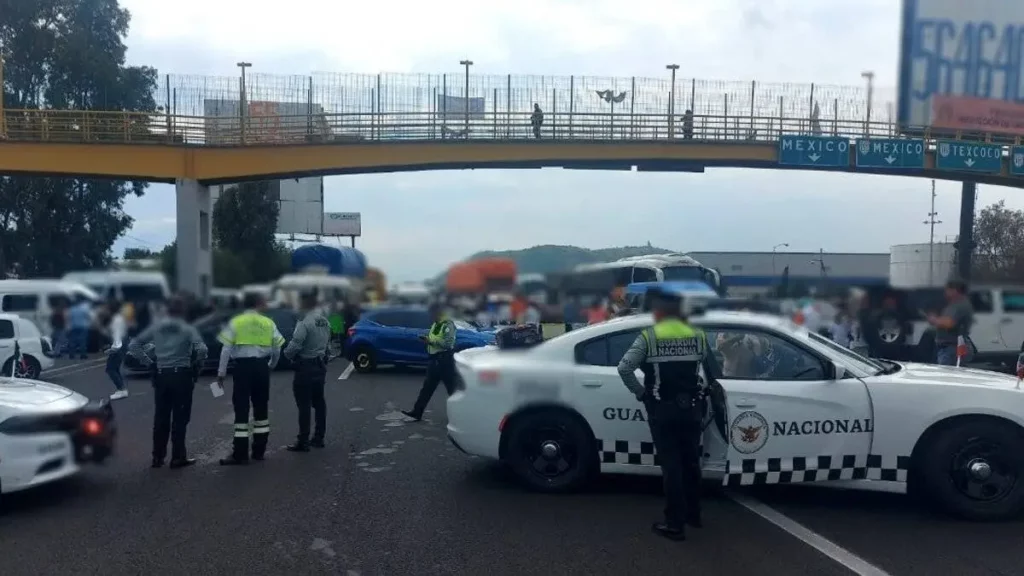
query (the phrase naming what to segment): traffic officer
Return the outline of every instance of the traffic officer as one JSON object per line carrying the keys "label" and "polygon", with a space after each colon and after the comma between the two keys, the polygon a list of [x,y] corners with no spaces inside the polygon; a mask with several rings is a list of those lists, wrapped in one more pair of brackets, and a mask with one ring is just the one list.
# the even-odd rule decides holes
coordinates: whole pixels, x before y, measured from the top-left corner
{"label": "traffic officer", "polygon": [[[309,452],[310,446],[323,449],[326,423],[326,404],[324,395],[329,341],[332,335],[330,322],[322,310],[318,308],[318,299],[315,290],[301,294],[300,303],[304,316],[297,324],[291,339],[282,354],[293,363],[296,370],[293,382],[293,392],[298,410],[299,432],[295,443],[286,448],[293,452]],[[311,407],[315,415],[315,428],[310,442],[310,415]]]}
{"label": "traffic officer", "polygon": [[[194,385],[194,365],[203,363],[209,351],[197,330],[185,321],[186,305],[181,296],[174,296],[167,302],[167,316],[146,328],[130,341],[128,352],[145,366],[153,369],[153,381],[155,397],[155,407],[153,433],[152,468],[162,467],[166,456],[168,437],[172,440],[170,468],[180,468],[195,465],[195,459],[187,457],[185,442],[186,433],[191,414]],[[143,342],[152,342],[146,346],[156,358],[151,358],[143,347]]]}
{"label": "traffic officer", "polygon": [[456,339],[456,328],[453,320],[445,314],[440,303],[435,303],[430,306],[429,312],[433,322],[427,334],[420,339],[426,343],[428,358],[427,373],[414,406],[412,410],[402,411],[404,415],[416,421],[421,420],[427,406],[439,383],[443,382],[450,397],[455,391],[455,382],[456,372],[454,360],[454,351]]}
{"label": "traffic officer", "polygon": [[[666,499],[665,521],[652,526],[655,533],[674,540],[685,540],[685,524],[701,527],[699,492],[701,479],[700,440],[702,429],[704,391],[701,386],[698,371],[702,363],[709,381],[716,380],[720,372],[703,332],[689,325],[682,312],[682,297],[659,290],[649,290],[646,294],[655,319],[654,326],[643,330],[618,364],[618,372],[627,388],[644,404],[653,441],[662,471]],[[639,383],[634,373],[638,367],[644,375],[644,384]]]}
{"label": "traffic officer", "polygon": [[[270,377],[271,372],[278,362],[284,339],[271,319],[265,315],[266,302],[262,295],[251,293],[245,296],[244,303],[245,311],[231,319],[216,338],[223,344],[218,370],[218,383],[223,385],[229,360],[234,359],[232,401],[235,414],[234,420],[233,451],[232,456],[220,460],[220,465],[243,465],[249,463],[249,439],[252,435],[252,459],[258,461],[264,460],[270,428],[268,412]],[[253,421],[251,431],[249,425],[249,411],[251,401]]]}

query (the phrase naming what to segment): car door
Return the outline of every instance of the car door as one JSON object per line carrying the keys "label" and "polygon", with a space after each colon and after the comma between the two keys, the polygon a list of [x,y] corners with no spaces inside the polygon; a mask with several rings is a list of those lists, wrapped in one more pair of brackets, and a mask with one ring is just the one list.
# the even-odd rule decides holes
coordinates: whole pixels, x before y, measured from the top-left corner
{"label": "car door", "polygon": [[404,330],[401,334],[403,356],[407,358],[409,363],[425,364],[427,360],[427,348],[425,343],[422,339],[428,335],[432,322],[428,312],[417,310],[411,310],[402,312]]}
{"label": "car door", "polygon": [[997,307],[998,292],[987,288],[983,288],[972,291],[969,296],[973,312],[973,321],[970,331],[970,336],[978,352],[982,354],[1005,351],[1006,347],[1001,332],[1002,326],[999,321],[1006,316],[999,313]]}
{"label": "car door", "polygon": [[829,359],[803,344],[781,333],[758,327],[732,326],[707,326],[706,330],[710,344],[723,369],[719,381],[724,391],[727,411],[728,441],[725,485],[741,485],[790,483],[867,478],[873,430],[872,408],[866,385],[855,377],[829,378],[833,371]]}
{"label": "car door", "polygon": [[[657,469],[646,413],[643,406],[625,386],[617,370],[618,363],[640,332],[638,328],[605,334],[580,343],[576,345],[573,396],[573,403],[591,426],[598,444],[599,456],[603,470],[611,472],[655,473]],[[651,470],[641,470],[636,467],[647,467]]]}
{"label": "car door", "polygon": [[[2,368],[6,362],[14,356],[15,348],[15,336],[16,338],[14,323],[10,320],[4,319],[0,319],[0,368]],[[0,377],[8,377],[12,375],[8,372],[4,372]]]}
{"label": "car door", "polygon": [[1002,312],[999,316],[1001,338],[1004,350],[1013,351],[1020,351],[1024,342],[1024,290],[1000,290]]}

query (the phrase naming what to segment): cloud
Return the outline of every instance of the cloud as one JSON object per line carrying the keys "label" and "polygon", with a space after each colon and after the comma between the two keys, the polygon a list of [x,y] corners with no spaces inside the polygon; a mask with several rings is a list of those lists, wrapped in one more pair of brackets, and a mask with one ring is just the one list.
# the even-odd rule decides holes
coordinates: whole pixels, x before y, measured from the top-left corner
{"label": "cloud", "polygon": [[[861,86],[861,71],[874,70],[879,101],[893,98],[897,63],[899,3],[888,0],[630,0],[525,0],[514,3],[488,3],[468,0],[396,1],[385,4],[307,0],[294,7],[264,0],[178,0],[173,11],[150,0],[120,0],[133,13],[128,59],[171,73],[235,76],[239,59],[254,63],[252,71],[306,75],[314,71],[355,72],[458,72],[461,58],[474,59],[473,73],[666,78],[665,63],[679,63],[682,78]],[[523,171],[456,171],[334,177],[326,180],[325,208],[329,211],[360,211],[364,234],[358,245],[395,280],[420,279],[475,251],[555,243],[599,247],[647,242],[680,250],[766,250],[783,241],[794,250],[885,251],[894,243],[927,241],[930,183],[924,179],[755,170],[711,170],[703,174],[593,172],[548,169]],[[138,219],[131,236],[159,246],[173,239],[174,195],[169,186],[153,185],[144,198],[128,202],[128,212]],[[937,208],[944,223],[936,227],[939,240],[955,234],[959,209],[958,184],[940,181]],[[985,186],[978,197],[981,205],[1006,198],[1013,207],[1024,208],[1024,201],[1002,188]]]}

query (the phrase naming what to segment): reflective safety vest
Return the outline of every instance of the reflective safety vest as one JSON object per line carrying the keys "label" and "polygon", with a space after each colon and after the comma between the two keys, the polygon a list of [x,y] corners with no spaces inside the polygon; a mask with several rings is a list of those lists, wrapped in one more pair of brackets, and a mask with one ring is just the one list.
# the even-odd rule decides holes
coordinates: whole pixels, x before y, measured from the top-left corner
{"label": "reflective safety vest", "polygon": [[456,338],[456,328],[454,322],[449,318],[443,318],[433,323],[428,333],[427,341],[427,349],[428,355],[433,355],[441,352],[450,351],[454,349]]}
{"label": "reflective safety vest", "polygon": [[239,347],[248,346],[259,347],[268,349],[278,347],[283,344],[283,339],[275,338],[276,326],[270,318],[254,312],[245,312],[232,318],[229,323],[230,330],[223,331],[218,339],[224,344]]}
{"label": "reflective safety vest", "polygon": [[699,391],[698,370],[708,351],[706,337],[703,332],[676,318],[670,318],[659,322],[641,333],[647,344],[647,358],[640,368],[645,376],[644,386],[649,394],[657,400],[674,398],[681,394],[696,395]]}

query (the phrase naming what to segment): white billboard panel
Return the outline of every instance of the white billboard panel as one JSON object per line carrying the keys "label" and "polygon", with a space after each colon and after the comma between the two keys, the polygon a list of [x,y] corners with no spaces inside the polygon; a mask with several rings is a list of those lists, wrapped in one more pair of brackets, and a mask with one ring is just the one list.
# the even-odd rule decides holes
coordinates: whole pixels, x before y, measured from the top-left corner
{"label": "white billboard panel", "polygon": [[361,213],[347,213],[334,212],[323,214],[323,235],[350,236],[361,236]]}
{"label": "white billboard panel", "polygon": [[[278,196],[279,213],[276,233],[288,235],[295,234],[307,234],[318,235],[323,233],[323,177],[289,179],[273,182],[270,190]],[[233,185],[211,186],[211,200],[216,202],[222,191],[237,187]]]}
{"label": "white billboard panel", "polygon": [[468,99],[461,97],[437,94],[437,113],[444,120],[456,120],[460,119],[465,120],[468,106],[469,119],[478,120],[484,119],[485,113],[485,99],[481,97],[472,97]]}
{"label": "white billboard panel", "polygon": [[[329,130],[322,105],[316,104],[288,102],[248,101],[245,107],[246,128],[245,135],[246,143],[277,143],[306,141],[308,136],[329,137]],[[242,107],[239,100],[208,99],[204,101],[204,132],[206,145],[235,145],[240,144]]]}
{"label": "white billboard panel", "polygon": [[1006,133],[1024,136],[1024,60],[1021,56],[1021,40],[1024,36],[1024,2],[1016,0],[903,0],[900,55],[898,120],[904,127],[917,128],[928,126],[952,130]]}

